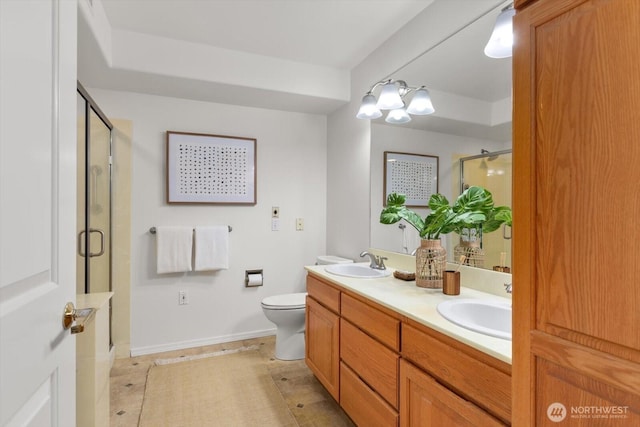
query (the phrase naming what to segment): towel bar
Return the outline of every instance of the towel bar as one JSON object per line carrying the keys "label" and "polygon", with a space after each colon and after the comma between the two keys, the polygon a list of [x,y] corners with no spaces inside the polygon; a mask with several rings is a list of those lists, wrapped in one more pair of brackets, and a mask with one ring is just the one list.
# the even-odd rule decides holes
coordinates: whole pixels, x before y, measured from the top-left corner
{"label": "towel bar", "polygon": [[[150,233],[152,234],[156,234],[156,227],[151,227],[149,230]],[[230,232],[232,231],[232,226],[228,226],[229,233]]]}

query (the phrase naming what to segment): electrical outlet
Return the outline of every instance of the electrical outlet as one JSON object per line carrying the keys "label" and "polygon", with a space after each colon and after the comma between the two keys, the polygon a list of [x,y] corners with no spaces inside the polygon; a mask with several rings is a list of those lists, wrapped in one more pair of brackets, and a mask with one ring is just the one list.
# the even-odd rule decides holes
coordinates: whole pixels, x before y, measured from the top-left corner
{"label": "electrical outlet", "polygon": [[280,222],[279,218],[272,218],[271,230],[274,231],[279,231],[280,229]]}
{"label": "electrical outlet", "polygon": [[304,222],[303,218],[296,218],[296,230],[299,231],[303,231],[304,229]]}
{"label": "electrical outlet", "polygon": [[183,290],[179,291],[179,302],[178,300],[179,305],[186,305],[189,303],[188,300],[188,294],[186,290]]}

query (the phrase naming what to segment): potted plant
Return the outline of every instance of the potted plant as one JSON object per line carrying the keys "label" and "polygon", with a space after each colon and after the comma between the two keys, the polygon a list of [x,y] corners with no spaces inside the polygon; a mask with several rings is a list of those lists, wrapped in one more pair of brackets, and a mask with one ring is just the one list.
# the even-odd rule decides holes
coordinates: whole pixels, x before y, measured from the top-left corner
{"label": "potted plant", "polygon": [[421,245],[416,252],[416,285],[421,287],[436,288],[442,287],[442,276],[446,263],[446,253],[440,242],[440,235],[452,232],[461,233],[463,229],[487,227],[490,231],[494,231],[503,223],[511,220],[511,209],[505,206],[495,207],[492,195],[488,190],[477,186],[472,186],[466,189],[451,206],[446,197],[441,194],[435,194],[431,196],[428,205],[430,212],[424,219],[415,212],[407,208],[405,204],[406,197],[402,194],[392,193],[387,197],[387,206],[381,211],[380,222],[384,224],[393,224],[401,220],[405,220],[417,230],[421,238]]}
{"label": "potted plant", "polygon": [[485,253],[481,245],[483,235],[498,230],[502,224],[512,226],[512,212],[510,207],[506,206],[492,206],[485,214],[485,219],[480,221],[460,222],[453,231],[460,235],[459,243],[454,247],[454,259],[460,259],[463,255],[466,265],[483,268]]}

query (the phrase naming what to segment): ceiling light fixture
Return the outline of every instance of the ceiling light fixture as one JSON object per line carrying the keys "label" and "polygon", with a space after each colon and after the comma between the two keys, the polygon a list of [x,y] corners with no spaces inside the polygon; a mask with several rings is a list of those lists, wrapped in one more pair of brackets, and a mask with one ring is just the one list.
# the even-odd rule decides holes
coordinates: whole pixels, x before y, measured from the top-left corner
{"label": "ceiling light fixture", "polygon": [[513,36],[513,29],[512,22],[515,11],[512,3],[504,8],[498,16],[491,36],[484,50],[485,55],[491,58],[506,58],[512,56]]}
{"label": "ceiling light fixture", "polygon": [[[356,117],[360,119],[375,119],[382,116],[382,110],[390,110],[385,120],[386,122],[397,124],[409,122],[412,119],[410,115],[426,115],[431,114],[435,111],[433,107],[429,93],[425,86],[415,87],[409,87],[405,81],[388,79],[376,83],[371,88],[364,96],[359,110]],[[414,92],[413,96],[407,108],[404,99],[410,92]],[[373,94],[375,89],[380,86],[382,87],[378,100]]]}

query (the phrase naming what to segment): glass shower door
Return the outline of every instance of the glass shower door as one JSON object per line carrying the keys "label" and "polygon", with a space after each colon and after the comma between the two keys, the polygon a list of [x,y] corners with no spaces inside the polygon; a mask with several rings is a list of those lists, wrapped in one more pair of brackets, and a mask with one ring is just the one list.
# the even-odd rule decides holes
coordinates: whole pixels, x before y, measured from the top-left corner
{"label": "glass shower door", "polygon": [[78,99],[78,234],[77,268],[78,293],[111,292],[111,148],[111,125],[92,103],[90,97],[79,88]]}

